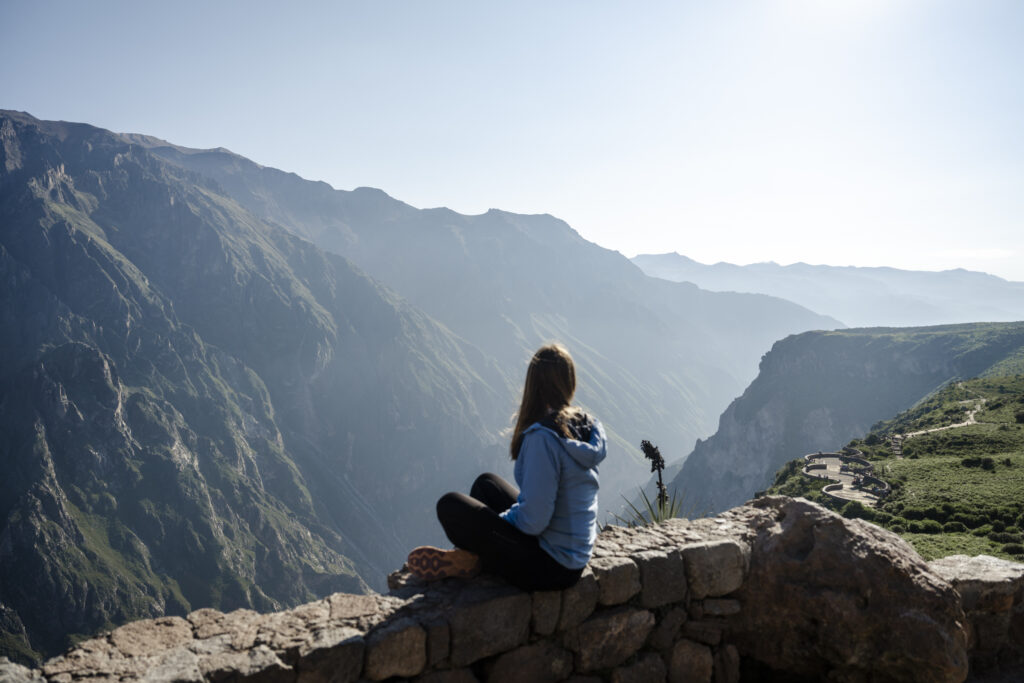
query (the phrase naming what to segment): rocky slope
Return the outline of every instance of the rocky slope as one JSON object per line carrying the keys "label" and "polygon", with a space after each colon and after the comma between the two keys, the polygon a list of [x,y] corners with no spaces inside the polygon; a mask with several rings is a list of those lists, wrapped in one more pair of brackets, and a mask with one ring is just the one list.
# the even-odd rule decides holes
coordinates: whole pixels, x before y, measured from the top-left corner
{"label": "rocky slope", "polygon": [[832,450],[867,432],[873,423],[894,416],[952,379],[974,377],[1024,353],[1024,323],[981,324],[897,329],[876,328],[807,333],[780,340],[762,360],[758,377],[722,414],[717,432],[705,441],[699,442],[669,486],[685,494],[684,508],[694,512],[719,511],[745,501],[771,484],[775,472],[787,461],[818,450]]}

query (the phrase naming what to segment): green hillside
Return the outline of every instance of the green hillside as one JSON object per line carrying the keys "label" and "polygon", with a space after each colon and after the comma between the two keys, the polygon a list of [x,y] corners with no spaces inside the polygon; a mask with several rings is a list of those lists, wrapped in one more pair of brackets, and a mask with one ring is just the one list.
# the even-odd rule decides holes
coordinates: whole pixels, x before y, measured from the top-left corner
{"label": "green hillside", "polygon": [[[780,470],[768,493],[808,497],[840,510],[844,516],[864,518],[903,535],[927,560],[953,554],[986,554],[1024,562],[1024,374],[998,375],[1013,364],[1006,360],[976,379],[952,382],[892,419],[876,423],[868,434],[848,444],[862,451],[874,464],[877,475],[892,485],[892,493],[875,508],[838,501],[821,492],[822,482],[801,474],[803,460],[793,460]],[[894,454],[891,444],[892,435],[908,435],[902,443],[902,458]]]}

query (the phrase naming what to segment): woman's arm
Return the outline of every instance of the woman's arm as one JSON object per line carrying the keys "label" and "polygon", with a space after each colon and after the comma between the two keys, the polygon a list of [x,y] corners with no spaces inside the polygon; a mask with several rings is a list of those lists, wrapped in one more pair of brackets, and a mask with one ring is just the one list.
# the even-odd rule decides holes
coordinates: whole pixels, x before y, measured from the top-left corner
{"label": "woman's arm", "polygon": [[556,437],[545,430],[540,429],[524,435],[518,458],[521,462],[522,476],[520,493],[517,503],[500,515],[507,521],[523,532],[530,535],[538,535],[546,529],[553,514],[560,475],[560,458],[555,449],[559,447]]}

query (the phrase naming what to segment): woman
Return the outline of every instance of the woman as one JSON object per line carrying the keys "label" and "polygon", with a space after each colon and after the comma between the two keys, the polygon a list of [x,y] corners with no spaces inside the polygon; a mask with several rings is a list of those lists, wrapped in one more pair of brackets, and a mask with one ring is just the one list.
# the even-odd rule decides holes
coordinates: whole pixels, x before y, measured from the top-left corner
{"label": "woman", "polygon": [[525,590],[554,590],[572,586],[579,578],[590,557],[596,537],[598,465],[606,455],[606,437],[601,424],[570,404],[575,391],[575,366],[569,353],[561,344],[550,344],[539,349],[530,361],[510,448],[517,488],[495,474],[487,473],[478,477],[469,494],[447,493],[437,502],[437,515],[455,550],[443,550],[425,545],[411,551],[407,564],[412,573],[429,580],[450,577],[469,577],[481,571],[496,574]]}

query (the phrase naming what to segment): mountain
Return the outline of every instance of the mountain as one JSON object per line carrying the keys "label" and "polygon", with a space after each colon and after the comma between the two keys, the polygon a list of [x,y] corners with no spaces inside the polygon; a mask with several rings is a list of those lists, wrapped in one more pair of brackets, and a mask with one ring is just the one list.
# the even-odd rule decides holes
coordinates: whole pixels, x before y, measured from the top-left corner
{"label": "mountain", "polygon": [[4,284],[0,298],[0,456],[6,473],[0,484],[0,607],[4,628],[22,651],[54,652],[74,637],[139,616],[180,613],[205,605],[267,609],[293,604],[337,590],[367,590],[405,552],[409,538],[434,530],[421,511],[441,474],[481,468],[501,454],[492,427],[502,417],[491,366],[463,341],[361,273],[351,264],[249,214],[201,178],[159,159],[105,131],[78,124],[48,123],[6,112],[0,120],[0,276]]}
{"label": "mountain", "polygon": [[863,436],[876,421],[891,418],[954,379],[975,377],[990,371],[996,373],[1020,368],[1024,362],[1024,323],[983,323],[919,328],[868,328],[798,334],[777,342],[762,359],[757,379],[722,413],[717,432],[705,441],[700,440],[668,487],[684,493],[687,510],[716,512],[742,503],[772,483],[776,471],[788,461],[810,452],[833,450],[853,438]]}
{"label": "mountain", "polygon": [[622,493],[633,490],[647,469],[637,446],[642,438],[656,442],[670,459],[687,453],[696,438],[710,432],[719,413],[755,375],[757,358],[777,339],[797,331],[838,328],[839,322],[769,296],[705,292],[694,286],[647,277],[625,257],[585,240],[564,222],[547,215],[521,215],[495,210],[471,217],[445,209],[417,209],[368,187],[348,192],[258,164],[223,149],[192,150],[140,135],[125,138],[162,158],[207,177],[247,210],[351,261],[480,350],[504,372],[507,415],[514,413],[526,362],[538,345],[555,338],[569,345],[580,371],[580,402],[602,419],[609,431],[613,452],[602,468],[602,506],[615,509]]}
{"label": "mountain", "polygon": [[740,266],[727,263],[703,264],[679,254],[638,255],[632,260],[649,275],[677,282],[691,282],[706,290],[763,293],[789,300],[815,311],[836,317],[851,327],[890,326],[922,326],[983,321],[1003,322],[1024,320],[1024,283],[1007,281],[992,275],[960,269],[935,272],[902,270],[885,267],[839,267],[799,263],[783,266],[770,262]]}
{"label": "mountain", "polygon": [[606,509],[646,474],[636,447],[642,437],[659,441],[665,454],[681,453],[750,378],[757,357],[780,335],[837,324],[788,302],[760,295],[718,294],[647,277],[624,257],[586,242],[560,220],[495,211],[478,216],[414,209],[376,190],[340,191],[256,164],[223,150],[196,151],[74,123],[39,121],[26,113],[2,111],[0,123],[0,464],[0,653],[30,662],[84,636],[138,617],[179,614],[201,607],[279,609],[339,590],[363,591],[378,587],[414,544],[444,542],[432,506],[442,492],[466,487],[477,473],[494,468],[511,476],[503,430],[514,410],[527,358],[540,341],[560,337],[575,352],[581,373],[580,401],[605,422],[614,441],[601,481]]}

